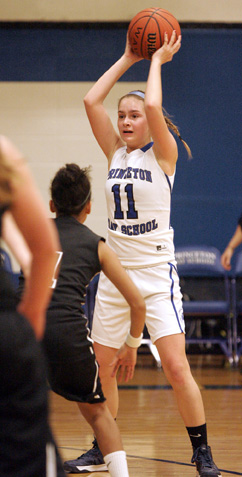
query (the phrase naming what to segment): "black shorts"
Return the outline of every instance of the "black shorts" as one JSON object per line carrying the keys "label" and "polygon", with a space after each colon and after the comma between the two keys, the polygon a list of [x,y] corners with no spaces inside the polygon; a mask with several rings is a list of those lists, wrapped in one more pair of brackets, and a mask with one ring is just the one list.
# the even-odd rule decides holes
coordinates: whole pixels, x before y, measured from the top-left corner
{"label": "black shorts", "polygon": [[[46,447],[48,443],[55,453],[56,449],[48,424],[48,410],[46,376],[46,372],[43,354],[40,346],[35,339],[34,333],[28,321],[12,309],[0,310],[0,416],[0,476],[17,477],[46,477]],[[56,475],[65,477],[64,470],[60,468]]]}
{"label": "black shorts", "polygon": [[70,321],[66,323],[55,323],[48,319],[43,345],[44,350],[47,360],[47,364],[48,378],[50,386],[53,391],[69,400],[73,401],[93,404],[105,401],[101,386],[98,367],[93,348],[92,341],[89,337],[89,331],[84,324],[77,320]]}

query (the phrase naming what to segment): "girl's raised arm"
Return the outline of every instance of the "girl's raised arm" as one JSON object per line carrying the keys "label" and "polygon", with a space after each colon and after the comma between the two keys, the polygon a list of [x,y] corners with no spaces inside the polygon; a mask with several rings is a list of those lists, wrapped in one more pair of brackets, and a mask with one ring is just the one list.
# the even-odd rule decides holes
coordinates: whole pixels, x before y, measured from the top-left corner
{"label": "girl's raised arm", "polygon": [[164,171],[164,172],[171,176],[175,170],[175,166],[177,159],[177,145],[175,140],[168,128],[162,109],[162,102],[163,98],[162,91],[162,87],[161,66],[167,62],[172,60],[174,54],[180,49],[181,43],[181,35],[176,41],[176,34],[174,30],[169,43],[168,40],[167,34],[165,34],[163,46],[153,54],[148,77],[145,98],[145,110],[149,126],[150,132],[154,142],[154,151],[158,162]]}
{"label": "girl's raised arm", "polygon": [[124,53],[119,60],[110,67],[99,79],[88,92],[84,98],[84,102],[88,118],[94,135],[98,143],[109,161],[110,161],[116,149],[117,149],[123,145],[123,143],[112,124],[111,120],[106,110],[103,105],[104,100],[112,88],[118,80],[133,64],[141,59],[131,51],[131,50],[127,34],[126,48]]}

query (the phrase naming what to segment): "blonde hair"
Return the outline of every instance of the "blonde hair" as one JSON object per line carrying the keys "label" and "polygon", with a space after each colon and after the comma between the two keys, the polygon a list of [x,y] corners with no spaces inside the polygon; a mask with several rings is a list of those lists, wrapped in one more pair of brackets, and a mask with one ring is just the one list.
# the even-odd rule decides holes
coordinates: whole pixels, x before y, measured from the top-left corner
{"label": "blonde hair", "polygon": [[[169,129],[175,133],[183,144],[188,154],[188,158],[191,159],[192,157],[191,149],[190,148],[186,142],[181,136],[178,127],[174,124],[170,118],[170,116],[162,106],[162,108],[163,114],[167,125]],[[130,96],[134,96],[144,102],[145,94],[143,91],[139,90],[135,90],[128,93],[126,94],[120,98],[118,102],[118,106],[119,106],[121,101],[125,98]]]}
{"label": "blonde hair", "polygon": [[0,146],[0,205],[2,206],[11,204],[11,203],[13,199],[13,183],[17,177],[17,173],[16,172],[6,160],[1,148],[1,143]]}

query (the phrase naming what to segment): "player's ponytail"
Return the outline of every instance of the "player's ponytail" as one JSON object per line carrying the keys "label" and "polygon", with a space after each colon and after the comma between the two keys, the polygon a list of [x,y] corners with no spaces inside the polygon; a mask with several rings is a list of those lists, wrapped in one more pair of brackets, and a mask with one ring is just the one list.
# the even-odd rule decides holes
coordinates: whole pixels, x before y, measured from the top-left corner
{"label": "player's ponytail", "polygon": [[178,128],[171,120],[165,109],[163,107],[163,112],[166,123],[169,129],[173,131],[178,137],[179,139],[183,144],[188,154],[189,159],[193,158],[192,157],[191,149],[190,148],[186,142],[181,136]]}

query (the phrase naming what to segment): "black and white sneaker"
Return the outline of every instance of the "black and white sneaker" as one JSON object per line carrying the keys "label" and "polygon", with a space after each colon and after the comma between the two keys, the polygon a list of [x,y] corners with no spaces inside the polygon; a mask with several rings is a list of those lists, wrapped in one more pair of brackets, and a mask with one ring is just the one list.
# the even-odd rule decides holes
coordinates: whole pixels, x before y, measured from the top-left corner
{"label": "black and white sneaker", "polygon": [[90,472],[100,472],[109,470],[104,462],[102,454],[98,446],[96,439],[94,439],[92,449],[89,450],[76,459],[64,462],[64,470],[68,473],[76,473],[78,474]]}
{"label": "black and white sneaker", "polygon": [[215,464],[213,460],[210,447],[204,444],[201,445],[201,446],[196,449],[195,449],[191,462],[196,464],[197,472],[197,477],[222,477],[222,476],[219,470]]}

